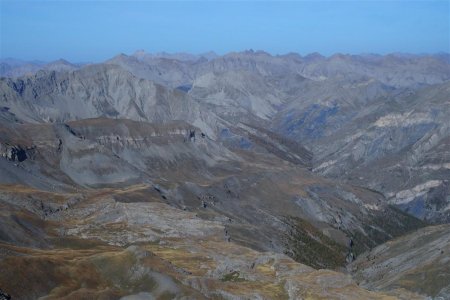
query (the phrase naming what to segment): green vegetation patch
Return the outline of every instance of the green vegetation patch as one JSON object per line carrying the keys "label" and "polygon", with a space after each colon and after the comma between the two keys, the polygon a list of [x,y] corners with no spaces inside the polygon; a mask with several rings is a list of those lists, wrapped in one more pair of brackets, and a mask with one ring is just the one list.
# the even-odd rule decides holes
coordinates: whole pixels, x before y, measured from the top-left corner
{"label": "green vegetation patch", "polygon": [[286,249],[285,253],[298,262],[308,265],[315,268],[320,268],[335,269],[345,265],[346,248],[325,235],[308,222],[300,218],[294,217],[287,217],[286,222],[290,229],[286,235]]}
{"label": "green vegetation patch", "polygon": [[393,238],[401,236],[418,229],[427,225],[426,223],[408,214],[393,206],[389,206],[387,209],[368,219],[362,221],[365,234],[359,231],[346,231],[346,234],[352,238],[354,243],[353,251],[357,256],[366,251]]}
{"label": "green vegetation patch", "polygon": [[245,281],[245,279],[240,277],[240,273],[237,271],[232,271],[232,272],[225,275],[221,278],[221,281],[226,282],[241,282]]}

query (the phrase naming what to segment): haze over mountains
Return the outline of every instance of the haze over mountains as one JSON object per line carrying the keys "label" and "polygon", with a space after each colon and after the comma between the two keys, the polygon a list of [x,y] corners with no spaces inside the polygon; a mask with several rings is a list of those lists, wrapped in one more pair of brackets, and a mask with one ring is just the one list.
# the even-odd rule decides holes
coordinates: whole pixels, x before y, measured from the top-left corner
{"label": "haze over mountains", "polygon": [[[294,53],[274,56],[260,50],[225,54],[151,54],[140,50],[131,55],[121,54],[98,64],[74,64],[61,60],[47,64],[2,60],[0,66],[0,171],[2,216],[0,223],[0,268],[9,271],[0,273],[0,288],[15,298],[77,299],[81,297],[137,299],[157,298],[294,299],[303,298],[374,299],[391,296],[406,299],[429,297],[450,298],[450,245],[448,225],[450,214],[450,54],[423,55],[338,55],[326,57],[316,53],[304,56]],[[420,273],[440,278],[432,286],[423,284]],[[24,269],[22,276],[12,276],[16,264]],[[407,264],[410,257],[424,257],[416,265]],[[24,273],[32,288],[22,289]],[[387,276],[379,268],[396,268]],[[410,243],[408,248],[402,248],[404,239]]]}

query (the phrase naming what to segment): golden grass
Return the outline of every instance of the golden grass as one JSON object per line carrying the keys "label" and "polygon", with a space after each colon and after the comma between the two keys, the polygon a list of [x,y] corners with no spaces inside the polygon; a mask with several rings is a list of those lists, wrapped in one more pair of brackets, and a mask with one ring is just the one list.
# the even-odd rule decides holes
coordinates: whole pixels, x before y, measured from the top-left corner
{"label": "golden grass", "polygon": [[0,193],[19,195],[22,197],[31,196],[34,198],[40,198],[44,200],[50,200],[57,203],[65,203],[68,197],[75,195],[68,193],[66,194],[49,192],[36,189],[27,186],[15,184],[0,184]]}
{"label": "golden grass", "polygon": [[261,296],[265,299],[288,299],[288,295],[284,289],[284,283],[280,283],[264,281],[243,281],[239,282],[227,282],[217,283],[215,287],[218,289],[223,289],[223,290],[235,295],[239,295],[245,297],[249,297],[257,294]]}
{"label": "golden grass", "polygon": [[256,272],[257,272],[263,275],[268,276],[274,277],[276,276],[276,272],[272,265],[268,264],[258,264],[255,268]]}
{"label": "golden grass", "polygon": [[177,267],[185,270],[190,273],[194,276],[204,276],[210,270],[216,269],[216,264],[214,260],[198,253],[193,253],[181,248],[176,249],[172,248],[162,247],[158,245],[147,245],[145,248],[153,253]]}

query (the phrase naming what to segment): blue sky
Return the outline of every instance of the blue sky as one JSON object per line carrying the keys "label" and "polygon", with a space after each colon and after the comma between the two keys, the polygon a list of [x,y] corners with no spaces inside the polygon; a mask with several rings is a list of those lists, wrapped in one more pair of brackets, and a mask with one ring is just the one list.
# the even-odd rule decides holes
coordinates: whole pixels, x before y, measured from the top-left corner
{"label": "blue sky", "polygon": [[318,52],[327,55],[335,53],[383,53],[397,52],[420,53],[450,52],[450,1],[277,1],[230,1],[226,2],[210,1],[163,1],[19,1],[0,0],[0,57],[14,57],[27,60],[42,60],[47,61],[63,58],[76,62],[105,60],[119,53],[131,53],[140,48],[150,52],[183,52],[200,53],[212,50],[220,54],[248,49],[264,50],[273,54],[296,52],[303,54]]}

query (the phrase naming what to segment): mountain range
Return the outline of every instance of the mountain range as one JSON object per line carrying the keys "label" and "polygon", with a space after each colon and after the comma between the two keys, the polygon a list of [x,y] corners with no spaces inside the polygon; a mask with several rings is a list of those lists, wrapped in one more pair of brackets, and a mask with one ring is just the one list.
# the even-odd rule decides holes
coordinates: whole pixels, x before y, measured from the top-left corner
{"label": "mountain range", "polygon": [[[450,298],[449,274],[450,164],[450,55],[367,54],[322,56],[316,53],[304,56],[294,53],[274,56],[262,51],[248,51],[225,54],[151,54],[140,50],[131,55],[121,54],[101,63],[73,64],[64,60],[48,63],[4,59],[0,63],[0,239],[0,269],[0,296],[6,292],[16,299],[69,299],[92,298],[115,299],[315,299]],[[431,284],[426,284],[422,276],[429,276]]]}

